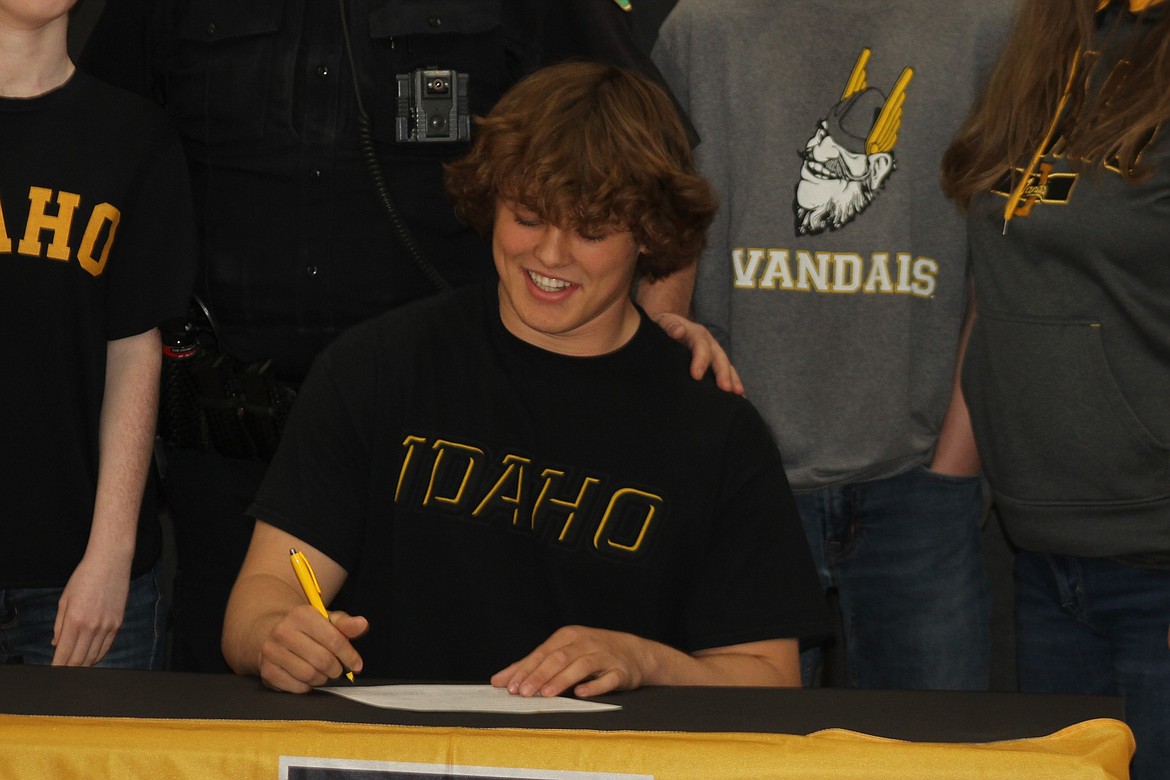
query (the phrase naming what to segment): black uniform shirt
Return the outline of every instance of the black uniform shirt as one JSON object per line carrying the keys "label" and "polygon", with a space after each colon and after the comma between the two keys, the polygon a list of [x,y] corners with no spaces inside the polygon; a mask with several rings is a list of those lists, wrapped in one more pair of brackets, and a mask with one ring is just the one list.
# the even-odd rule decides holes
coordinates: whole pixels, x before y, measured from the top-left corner
{"label": "black uniform shirt", "polygon": [[[341,330],[372,315],[433,292],[434,287],[399,247],[363,166],[358,138],[355,90],[343,43],[340,3],[298,0],[250,0],[246,3],[209,0],[108,0],[104,15],[90,37],[82,65],[95,74],[147,93],[165,105],[179,126],[189,155],[200,228],[202,266],[199,287],[214,312],[224,347],[241,360],[274,359],[278,375],[294,381],[302,377],[315,354]],[[633,42],[623,13],[612,0],[446,0],[344,0],[362,102],[372,122],[374,143],[394,201],[431,262],[453,287],[494,274],[487,245],[456,220],[443,191],[441,164],[467,151],[466,143],[396,143],[397,75],[432,65],[468,73],[470,114],[485,115],[508,87],[539,66],[578,55],[657,73]]]}

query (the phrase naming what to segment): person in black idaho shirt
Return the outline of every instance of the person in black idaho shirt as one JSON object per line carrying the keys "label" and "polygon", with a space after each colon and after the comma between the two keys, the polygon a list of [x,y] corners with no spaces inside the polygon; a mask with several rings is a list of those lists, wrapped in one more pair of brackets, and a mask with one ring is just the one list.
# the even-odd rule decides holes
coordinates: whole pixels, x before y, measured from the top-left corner
{"label": "person in black idaho shirt", "polygon": [[[717,205],[708,184],[695,174],[685,133],[665,92],[630,70],[576,62],[543,69],[511,89],[481,124],[470,154],[448,167],[448,187],[460,216],[490,240],[499,280],[403,307],[356,328],[329,347],[314,365],[251,513],[258,518],[248,554],[228,605],[223,650],[231,667],[285,691],[306,691],[350,669],[378,678],[487,681],[521,695],[594,694],[652,684],[798,685],[797,638],[825,631],[827,613],[777,450],[756,411],[746,400],[688,376],[690,356],[629,299],[635,274],[657,279],[693,262]],[[290,547],[305,552],[315,568],[325,602],[335,608],[327,620],[305,602],[289,560]]]}
{"label": "person in black idaho shirt", "polygon": [[78,72],[65,49],[70,4],[0,0],[0,335],[0,410],[0,654],[0,663],[155,668],[162,666],[165,612],[157,571],[162,539],[149,472],[158,397],[161,322],[185,311],[196,268],[191,197],[180,141],[158,106]]}

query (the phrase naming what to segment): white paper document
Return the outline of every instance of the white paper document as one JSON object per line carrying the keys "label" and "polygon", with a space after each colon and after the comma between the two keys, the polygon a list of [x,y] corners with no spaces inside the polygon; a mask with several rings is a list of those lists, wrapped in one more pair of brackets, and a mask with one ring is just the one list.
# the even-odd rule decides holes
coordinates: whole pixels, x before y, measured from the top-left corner
{"label": "white paper document", "polygon": [[595,712],[622,709],[619,705],[562,697],[524,697],[510,694],[506,689],[485,685],[432,685],[392,685],[347,687],[341,686],[316,688],[319,690],[377,707],[415,711],[450,712],[477,712],[522,714],[568,712]]}

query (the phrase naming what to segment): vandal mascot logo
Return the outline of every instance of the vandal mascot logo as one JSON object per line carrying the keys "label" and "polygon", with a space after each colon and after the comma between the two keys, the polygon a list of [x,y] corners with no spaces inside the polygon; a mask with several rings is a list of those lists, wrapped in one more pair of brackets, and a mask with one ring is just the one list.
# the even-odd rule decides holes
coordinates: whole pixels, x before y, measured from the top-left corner
{"label": "vandal mascot logo", "polygon": [[908,84],[913,76],[913,70],[907,67],[903,70],[888,97],[866,84],[866,68],[870,55],[870,49],[862,49],[840,100],[819,123],[814,134],[800,153],[803,163],[795,193],[794,207],[797,235],[818,234],[843,227],[868,207],[897,165],[892,151],[896,144]]}

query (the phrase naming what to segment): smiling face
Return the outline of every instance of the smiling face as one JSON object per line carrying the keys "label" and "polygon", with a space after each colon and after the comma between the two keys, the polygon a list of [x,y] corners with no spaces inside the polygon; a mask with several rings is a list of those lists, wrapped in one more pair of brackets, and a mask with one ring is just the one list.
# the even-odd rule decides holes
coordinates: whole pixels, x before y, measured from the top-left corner
{"label": "smiling face", "polygon": [[[607,249],[616,240],[637,259],[632,272],[649,281],[660,279],[692,265],[705,244],[706,231],[719,205],[711,187],[694,169],[688,138],[671,100],[660,87],[635,72],[591,62],[568,62],[540,69],[510,89],[486,117],[478,118],[476,136],[467,155],[445,166],[445,185],[458,217],[483,237],[495,240],[497,263],[512,263],[519,254],[513,248],[515,220],[502,218],[500,204],[522,204],[534,215],[556,227],[592,233],[608,225],[631,235],[598,242]],[[561,239],[573,268],[583,269],[597,248]],[[582,281],[550,269],[556,261],[543,258],[550,267],[536,272],[549,278]],[[595,295],[583,286],[566,297],[573,301]]]}
{"label": "smiling face", "polygon": [[509,332],[528,343],[559,354],[582,356],[602,355],[621,347],[635,334],[640,318],[629,297],[640,248],[629,230],[610,228],[587,234],[548,223],[532,211],[510,201],[498,200],[492,239],[493,254],[499,278],[499,300],[501,320]]}

